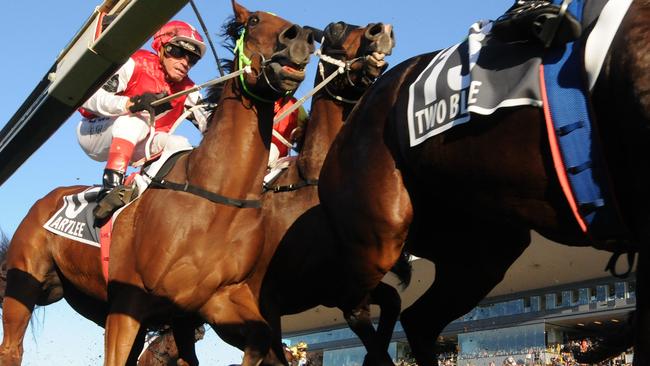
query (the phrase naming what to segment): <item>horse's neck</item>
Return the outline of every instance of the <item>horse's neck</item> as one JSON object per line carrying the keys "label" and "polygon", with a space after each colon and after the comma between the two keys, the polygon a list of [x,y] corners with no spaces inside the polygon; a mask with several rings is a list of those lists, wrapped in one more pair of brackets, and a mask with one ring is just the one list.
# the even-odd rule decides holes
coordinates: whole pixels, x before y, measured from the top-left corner
{"label": "horse's neck", "polygon": [[273,114],[273,104],[255,103],[244,95],[239,95],[231,85],[225,85],[224,94],[212,120],[211,125],[199,146],[193,153],[188,164],[188,182],[204,189],[229,197],[243,199],[258,199],[268,158],[268,150],[270,142]]}
{"label": "horse's neck", "polygon": [[306,128],[303,147],[299,159],[299,163],[303,174],[305,178],[314,179],[318,178],[319,174],[327,153],[336,136],[343,124],[346,114],[349,113],[349,108],[326,97],[316,98],[313,102],[309,121]]}

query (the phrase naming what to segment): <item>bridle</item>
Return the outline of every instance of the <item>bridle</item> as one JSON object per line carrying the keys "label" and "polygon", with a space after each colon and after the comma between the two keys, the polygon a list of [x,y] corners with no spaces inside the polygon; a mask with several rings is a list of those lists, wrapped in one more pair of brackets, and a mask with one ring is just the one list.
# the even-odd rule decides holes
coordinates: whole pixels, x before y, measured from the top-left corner
{"label": "bridle", "polygon": [[[262,77],[271,90],[278,94],[278,98],[275,99],[268,99],[260,96],[251,91],[246,82],[243,74],[240,75],[240,81],[243,91],[254,99],[263,102],[272,104],[278,99],[284,96],[289,95],[293,92],[291,91],[284,92],[274,87],[269,78],[266,71],[267,67],[272,61],[273,58],[268,59],[262,54],[258,52],[254,52],[254,55],[259,55],[261,62],[260,64],[261,68],[261,73],[257,73],[256,78],[258,80]],[[237,40],[233,51],[235,55],[237,55],[239,69],[243,69],[245,67],[251,67],[253,61],[244,53],[244,44],[246,28],[243,28],[241,32],[240,36]]]}
{"label": "bridle", "polygon": [[[344,81],[346,85],[355,89],[362,95],[369,85],[373,83],[376,77],[370,78],[362,70],[360,76],[361,80],[365,80],[365,85],[359,85],[353,81],[353,72],[352,65],[359,62],[367,63],[370,56],[361,56],[348,60],[344,60],[346,56],[345,50],[337,48],[327,45],[328,41],[324,36],[323,39],[321,48],[316,51],[316,54],[319,58],[318,71],[321,78],[325,79],[327,63],[343,71]],[[335,100],[345,103],[354,105],[359,101],[360,96],[356,99],[345,98],[332,90],[329,84],[324,87],[328,95]],[[351,30],[347,26],[344,34],[344,38],[348,36]],[[356,29],[356,26],[351,29]]]}
{"label": "bridle", "polygon": [[[350,74],[352,70],[351,66],[355,63],[367,59],[364,57],[357,57],[347,61],[343,61],[331,56],[322,53],[322,48],[316,51],[317,56],[320,58],[318,66],[319,73],[322,79],[326,79],[325,72],[325,67],[324,63],[327,63],[343,69],[343,75],[345,75],[345,80],[347,84],[359,90],[363,90],[363,87],[357,86],[353,81]],[[341,102],[349,104],[355,104],[358,102],[359,98],[355,100],[345,98],[335,93],[330,89],[330,85],[325,85],[324,89],[330,97]]]}

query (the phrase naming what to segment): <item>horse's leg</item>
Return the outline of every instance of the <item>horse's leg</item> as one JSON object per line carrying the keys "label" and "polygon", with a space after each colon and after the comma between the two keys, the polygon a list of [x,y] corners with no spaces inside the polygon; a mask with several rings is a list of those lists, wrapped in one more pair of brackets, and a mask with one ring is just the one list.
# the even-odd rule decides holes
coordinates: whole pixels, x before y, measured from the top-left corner
{"label": "horse's leg", "polygon": [[184,318],[175,317],[172,322],[172,331],[178,352],[179,359],[177,363],[178,366],[195,366],[199,365],[199,362],[195,352],[195,344],[196,340],[195,335],[197,324]]}
{"label": "horse's leg", "polygon": [[366,348],[367,353],[364,359],[364,365],[371,364],[376,364],[371,361],[378,361],[379,357],[375,355],[376,349],[374,345],[376,332],[373,326],[371,318],[370,319],[369,299],[367,298],[354,309],[347,310],[343,310],[344,317],[349,327],[358,337]]}
{"label": "horse's leg", "polygon": [[213,328],[224,341],[244,351],[244,355],[241,366],[259,366],[268,352],[270,346],[271,332],[270,327],[261,314],[255,297],[247,285],[238,284],[221,289],[200,308],[199,313]]}
{"label": "horse's leg", "polygon": [[128,366],[138,366],[138,359],[141,354],[144,347],[145,340],[146,334],[146,328],[142,327],[138,333],[135,340],[130,352],[129,356],[125,365]]}
{"label": "horse's leg", "polygon": [[[395,325],[399,316],[401,301],[398,293],[393,287],[382,282],[380,282],[378,286],[372,291],[367,301],[361,304],[355,309],[351,311],[344,311],[344,316],[351,330],[357,335],[364,345],[367,351],[367,355],[364,359],[364,365],[394,365],[393,361],[388,353],[388,349]],[[377,330],[375,330],[370,317],[369,303],[380,305],[380,316]]]}
{"label": "horse's leg", "polygon": [[123,313],[116,312],[112,312],[107,316],[105,335],[105,366],[117,366],[126,364],[140,329],[141,324],[140,320]]}
{"label": "horse's leg", "polygon": [[636,297],[636,308],[635,317],[633,325],[635,334],[634,351],[634,366],[650,364],[650,276],[650,252],[647,247],[641,247],[639,251],[639,259],[636,277],[637,284]]}
{"label": "horse's leg", "polygon": [[105,334],[105,366],[120,366],[125,365],[130,355],[135,343],[141,327],[142,321],[146,318],[147,310],[149,306],[144,290],[131,285],[117,284],[110,282],[108,289],[110,306],[110,310],[106,321]]}
{"label": "horse's leg", "polygon": [[0,346],[0,365],[5,366],[12,366],[21,364],[23,352],[23,339],[29,320],[31,316],[34,304],[24,304],[11,297],[5,297],[3,305],[3,311],[2,315],[3,325],[3,340]]}
{"label": "horse's leg", "polygon": [[[447,235],[439,231],[433,230],[438,250],[446,250],[440,245],[447,243],[455,248],[448,252],[436,254],[436,271],[434,283],[416,302],[402,312],[401,323],[407,336],[412,352],[419,366],[437,366],[437,359],[434,349],[435,340],[448,324],[471,310],[501,281],[510,265],[519,257],[530,241],[528,230],[518,230],[507,228],[500,229],[489,225],[475,225]],[[432,246],[432,241],[417,244]],[[461,247],[465,250],[458,251]]]}
{"label": "horse's leg", "polygon": [[263,315],[269,324],[271,331],[271,340],[269,352],[264,359],[262,365],[288,365],[284,352],[284,348],[282,343],[282,339],[281,316],[274,311],[269,311],[267,308],[267,312]]}
{"label": "horse's leg", "polygon": [[37,224],[42,222],[38,216],[39,210],[32,209],[28,215],[23,221],[14,235],[7,253],[7,286],[2,310],[3,338],[0,348],[0,366],[21,365],[23,350],[23,339],[34,307],[37,303],[43,305],[55,302],[61,299],[60,282],[56,273],[53,268],[53,261],[47,243],[49,234]]}
{"label": "horse's leg", "polygon": [[395,325],[399,317],[401,309],[401,299],[396,289],[390,285],[380,282],[371,294],[372,303],[380,306],[380,315],[375,338],[374,344],[377,348],[377,351],[385,354],[390,358],[387,351],[391,341]]}

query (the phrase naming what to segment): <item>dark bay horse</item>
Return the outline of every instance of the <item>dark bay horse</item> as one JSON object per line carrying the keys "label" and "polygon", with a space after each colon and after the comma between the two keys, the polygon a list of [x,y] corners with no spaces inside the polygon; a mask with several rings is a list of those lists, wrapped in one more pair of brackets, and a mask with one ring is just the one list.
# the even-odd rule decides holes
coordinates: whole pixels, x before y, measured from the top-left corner
{"label": "dark bay horse", "polygon": [[[416,302],[402,313],[401,321],[419,366],[437,365],[433,342],[445,326],[470,310],[501,281],[506,271],[529,244],[531,229],[555,241],[569,245],[595,245],[580,229],[563,194],[554,168],[542,110],[529,107],[503,109],[490,116],[472,116],[475,122],[459,126],[409,149],[400,147],[398,129],[405,124],[409,86],[437,53],[415,56],[389,70],[368,91],[351,114],[329,151],[320,176],[319,193],[322,205],[339,236],[362,255],[375,261],[371,267],[367,261],[350,263],[369,289],[375,286],[396,260],[404,243],[412,254],[433,260],[436,266],[436,281]],[[650,306],[648,302],[650,259],[648,230],[650,165],[650,0],[634,0],[619,28],[592,94],[595,117],[611,179],[623,216],[636,239],[640,242],[637,278],[637,312],[635,320],[635,365],[650,364]]]}
{"label": "dark bay horse", "polygon": [[[400,299],[394,288],[382,283],[373,293],[373,302],[382,304],[381,313],[382,321],[378,333],[374,330],[369,315],[367,301],[357,309],[362,300],[355,303],[343,303],[338,297],[338,289],[347,280],[341,272],[333,271],[347,254],[328,233],[329,228],[318,205],[317,181],[326,153],[347,116],[363,93],[386,68],[385,56],[390,55],[395,43],[391,25],[380,23],[370,24],[365,27],[355,27],[342,22],[328,24],[322,35],[316,34],[316,40],[323,39],[321,49],[323,56],[319,62],[315,85],[344,65],[327,62],[328,57],[346,64],[346,71],[338,76],[329,84],[314,95],[309,121],[306,126],[301,152],[283,174],[273,183],[263,199],[263,211],[266,236],[266,250],[276,251],[263,283],[260,301],[262,313],[271,325],[275,333],[273,348],[276,354],[281,354],[281,316],[300,312],[321,304],[341,308],[350,326],[362,339],[371,357],[368,362],[373,365],[393,364],[387,351],[393,328],[400,311]],[[293,287],[287,286],[298,278],[305,283],[298,295]]]}
{"label": "dark bay horse", "polygon": [[0,351],[0,365],[19,365],[22,357],[22,341],[34,304],[46,305],[65,297],[78,312],[106,328],[105,365],[124,365],[142,325],[168,321],[173,315],[191,313],[208,322],[222,338],[245,352],[243,365],[257,365],[268,351],[270,340],[270,329],[261,315],[249,281],[260,258],[263,241],[261,209],[257,208],[270,140],[273,115],[273,100],[296,89],[304,77],[304,68],[314,47],[312,33],[268,12],[250,12],[232,0],[235,17],[228,28],[232,42],[237,44],[235,66],[249,64],[253,73],[229,81],[224,85],[222,98],[200,146],[179,161],[167,178],[170,182],[180,182],[228,199],[236,205],[224,205],[196,195],[172,190],[150,189],[119,216],[114,226],[108,287],[101,275],[98,251],[44,231],[42,224],[61,206],[61,196],[81,191],[85,186],[57,188],[35,204],[14,234],[8,253],[8,285],[3,311],[4,338]]}

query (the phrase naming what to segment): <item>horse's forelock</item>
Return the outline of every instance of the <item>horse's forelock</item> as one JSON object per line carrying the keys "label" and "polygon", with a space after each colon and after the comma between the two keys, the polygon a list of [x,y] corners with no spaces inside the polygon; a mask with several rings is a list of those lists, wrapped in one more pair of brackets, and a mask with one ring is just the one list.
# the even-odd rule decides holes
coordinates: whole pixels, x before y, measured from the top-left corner
{"label": "horse's forelock", "polygon": [[238,21],[234,16],[230,16],[222,26],[221,36],[226,38],[224,46],[232,52],[234,50],[236,42],[240,36],[245,24]]}

